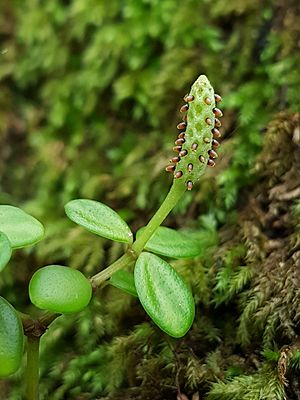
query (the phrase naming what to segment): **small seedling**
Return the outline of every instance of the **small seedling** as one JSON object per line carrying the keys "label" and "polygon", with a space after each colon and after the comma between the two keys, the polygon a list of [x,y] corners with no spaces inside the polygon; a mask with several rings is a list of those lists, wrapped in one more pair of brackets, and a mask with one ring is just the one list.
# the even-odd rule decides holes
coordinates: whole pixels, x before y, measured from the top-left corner
{"label": "small seedling", "polygon": [[[136,240],[127,223],[113,210],[104,204],[93,200],[83,199],[72,200],[65,205],[65,212],[72,221],[95,234],[126,245],[126,251],[118,260],[89,279],[80,272],[69,267],[54,265],[46,266],[36,271],[29,284],[29,296],[32,303],[38,308],[46,311],[36,320],[27,315],[18,312],[4,299],[0,296],[0,377],[9,376],[18,370],[22,361],[24,335],[27,336],[27,355],[26,396],[27,400],[37,400],[39,396],[38,384],[39,374],[39,343],[41,337],[49,326],[59,315],[79,312],[89,304],[93,292],[102,287],[105,282],[138,298],[143,307],[152,320],[162,331],[175,338],[180,338],[188,332],[194,320],[195,306],[192,293],[180,276],[169,264],[157,255],[172,258],[187,258],[197,256],[201,251],[201,244],[186,233],[160,226],[164,220],[180,199],[186,190],[191,190],[204,172],[207,165],[213,167],[217,156],[215,149],[220,145],[216,139],[220,137],[219,129],[222,112],[215,105],[222,100],[214,91],[206,76],[201,75],[192,86],[190,92],[184,97],[185,103],[181,108],[184,120],[177,125],[179,132],[173,148],[176,154],[165,169],[173,174],[173,183],[164,201],[147,225],[136,232]],[[18,208],[7,205],[0,205],[0,271],[5,267],[11,256],[12,250],[33,245],[44,237],[44,229],[41,223],[34,218]]]}

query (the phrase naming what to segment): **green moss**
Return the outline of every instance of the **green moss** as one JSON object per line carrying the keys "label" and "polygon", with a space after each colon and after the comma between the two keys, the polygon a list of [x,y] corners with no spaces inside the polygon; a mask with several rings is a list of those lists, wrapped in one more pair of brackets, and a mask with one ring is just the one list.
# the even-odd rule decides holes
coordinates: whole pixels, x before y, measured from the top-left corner
{"label": "green moss", "polygon": [[[218,393],[218,399],[227,398],[232,387],[225,379],[230,371],[243,371],[231,381],[241,398],[251,397],[251,385],[257,389],[269,378],[272,383],[271,394],[277,399],[283,391],[275,376],[276,367],[263,368],[259,355],[264,348],[279,349],[295,340],[296,318],[299,314],[297,273],[294,251],[300,243],[294,206],[296,198],[282,199],[274,187],[283,185],[283,191],[289,193],[298,178],[291,172],[300,170],[294,153],[297,148],[297,117],[286,113],[274,118],[280,109],[290,113],[297,111],[300,99],[299,52],[299,13],[295,1],[266,3],[257,1],[201,2],[194,0],[179,3],[174,0],[145,2],[129,1],[121,8],[119,1],[78,0],[73,2],[55,0],[43,5],[40,1],[22,2],[2,2],[0,6],[1,48],[9,50],[0,54],[0,138],[1,202],[21,205],[45,223],[47,237],[34,252],[16,253],[11,269],[4,269],[0,279],[1,293],[25,310],[28,303],[24,288],[36,267],[53,263],[63,263],[82,270],[88,277],[122,253],[122,244],[112,245],[72,226],[63,215],[63,205],[73,198],[88,198],[101,201],[119,210],[127,222],[136,221],[134,230],[143,225],[164,197],[171,180],[162,171],[170,155],[169,151],[179,117],[177,110],[192,81],[202,72],[208,75],[214,87],[223,97],[225,139],[220,150],[220,158],[216,168],[205,174],[197,192],[186,196],[168,221],[168,226],[200,229],[206,239],[201,256],[191,262],[179,261],[174,264],[190,282],[198,305],[196,321],[189,335],[178,343],[168,340],[139,313],[134,300],[112,288],[105,288],[80,315],[56,321],[42,342],[41,397],[54,399],[84,397],[92,399],[110,395],[111,399],[175,399],[178,386],[191,397],[197,390],[203,398]],[[7,398],[18,399],[20,383],[17,377],[3,392]],[[206,225],[197,217],[206,213]],[[293,373],[288,390],[293,394]],[[211,384],[221,380],[209,393]],[[264,127],[273,120],[266,133]]]}

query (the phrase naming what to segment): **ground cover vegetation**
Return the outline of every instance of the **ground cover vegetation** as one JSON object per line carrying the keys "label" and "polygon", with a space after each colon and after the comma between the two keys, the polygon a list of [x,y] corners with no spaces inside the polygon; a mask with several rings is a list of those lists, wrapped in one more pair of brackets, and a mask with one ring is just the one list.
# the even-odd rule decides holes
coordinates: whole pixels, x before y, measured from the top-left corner
{"label": "ground cover vegetation", "polygon": [[[198,186],[185,195],[165,223],[169,227],[195,230],[203,251],[196,257],[171,262],[191,287],[196,303],[196,318],[191,330],[183,339],[172,339],[160,331],[147,317],[134,298],[108,285],[80,314],[57,319],[42,339],[41,398],[68,399],[183,399],[295,399],[299,398],[299,222],[300,214],[299,191],[300,144],[299,125],[299,5],[297,1],[260,1],[204,2],[146,1],[108,2],[92,0],[32,2],[1,2],[0,51],[0,141],[1,203],[20,207],[44,222],[47,237],[35,247],[15,252],[10,267],[1,272],[0,294],[18,309],[32,312],[26,288],[32,275],[40,266],[52,264],[69,265],[90,276],[122,254],[123,244],[96,237],[66,219],[63,205],[75,198],[96,199],[117,210],[135,231],[146,223],[161,203],[171,182],[170,176],[162,172],[168,160],[183,96],[200,73],[207,74],[216,91],[223,96],[223,137],[217,166],[206,172]],[[22,370],[9,380],[0,381],[2,398],[20,399]]]}

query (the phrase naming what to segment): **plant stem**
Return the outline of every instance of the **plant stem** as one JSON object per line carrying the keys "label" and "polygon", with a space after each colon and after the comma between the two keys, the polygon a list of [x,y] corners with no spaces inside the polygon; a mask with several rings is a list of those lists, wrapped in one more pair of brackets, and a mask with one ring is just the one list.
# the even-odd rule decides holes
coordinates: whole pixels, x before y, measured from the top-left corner
{"label": "plant stem", "polygon": [[112,274],[134,262],[136,258],[132,252],[128,251],[127,252],[108,267],[95,275],[91,278],[90,279],[91,282],[93,287],[98,287],[105,281],[112,276]]}
{"label": "plant stem", "polygon": [[55,319],[61,315],[61,314],[56,313],[46,312],[38,319],[39,323],[43,326],[41,327],[47,328]]}
{"label": "plant stem", "polygon": [[92,277],[91,280],[93,287],[98,287],[106,280],[112,276],[112,274],[125,267],[133,263],[138,256],[142,251],[144,247],[147,242],[177,203],[187,188],[180,182],[174,180],[173,184],[163,203],[151,219],[137,240],[132,244],[131,250],[127,251],[124,255],[107,268]]}
{"label": "plant stem", "polygon": [[170,212],[175,206],[185,191],[186,189],[185,185],[178,181],[179,180],[174,180],[171,188],[163,203],[162,203],[160,207],[151,219],[137,240],[132,244],[132,250],[138,255],[141,253],[145,245],[154,233],[155,231],[161,224]]}
{"label": "plant stem", "polygon": [[26,382],[26,400],[39,400],[39,387],[38,389],[39,383],[39,349],[40,337],[30,336],[27,337],[27,359]]}

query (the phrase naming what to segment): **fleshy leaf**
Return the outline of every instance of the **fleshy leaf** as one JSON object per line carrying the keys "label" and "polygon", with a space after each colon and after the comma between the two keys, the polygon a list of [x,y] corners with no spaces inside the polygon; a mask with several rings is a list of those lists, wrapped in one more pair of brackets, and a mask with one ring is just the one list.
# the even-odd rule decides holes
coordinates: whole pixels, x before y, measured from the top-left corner
{"label": "fleshy leaf", "polygon": [[[202,250],[201,242],[187,232],[177,231],[173,229],[161,226],[157,228],[157,229],[153,235],[147,243],[145,247],[146,250],[168,257],[177,259],[184,258],[191,258],[196,256],[200,254]],[[137,238],[141,232],[141,231],[146,228],[142,227],[137,233]]]}
{"label": "fleshy leaf", "polygon": [[135,266],[134,276],[136,289],[141,303],[145,310],[155,323],[165,332],[169,335],[176,338],[184,336],[190,328],[193,322],[195,313],[195,307],[193,297],[189,289],[185,283],[175,270],[166,262],[154,254],[145,252],[140,254]]}
{"label": "fleshy leaf", "polygon": [[110,284],[115,287],[135,297],[138,297],[135,286],[134,279],[134,275],[131,273],[127,271],[123,270],[119,270],[112,275],[109,281]]}
{"label": "fleshy leaf", "polygon": [[11,245],[6,235],[2,232],[0,232],[0,271],[3,270],[9,261],[11,257],[12,251]]}
{"label": "fleshy leaf", "polygon": [[22,324],[19,315],[12,305],[6,300],[0,296],[0,378],[9,376],[16,372],[20,367],[22,359],[24,338]]}
{"label": "fleshy leaf", "polygon": [[95,234],[112,240],[131,244],[133,240],[133,235],[130,229],[124,220],[113,210],[109,207],[97,201],[84,199],[79,199],[71,201],[65,205],[65,211],[68,217],[74,222]]}
{"label": "fleshy leaf", "polygon": [[42,224],[36,219],[19,208],[13,206],[7,205],[0,205],[0,231],[4,233],[7,237],[13,249],[26,247],[33,245],[42,239],[44,235],[44,228]]}
{"label": "fleshy leaf", "polygon": [[57,265],[50,265],[37,270],[32,277],[29,286],[29,296],[31,301],[36,307],[57,313],[69,314],[78,312],[85,308],[89,304],[92,294],[92,289],[91,284],[87,278],[79,271],[71,268]]}

